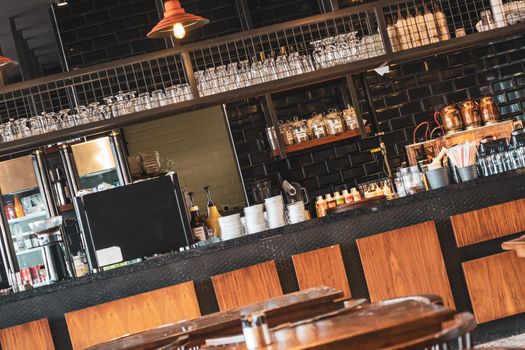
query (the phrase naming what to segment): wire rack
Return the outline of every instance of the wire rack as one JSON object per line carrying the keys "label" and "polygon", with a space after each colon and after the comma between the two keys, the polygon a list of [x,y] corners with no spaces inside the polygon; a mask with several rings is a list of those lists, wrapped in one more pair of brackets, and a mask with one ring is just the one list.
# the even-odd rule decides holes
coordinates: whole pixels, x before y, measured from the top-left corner
{"label": "wire rack", "polygon": [[373,12],[358,12],[321,21],[257,35],[231,41],[208,45],[189,52],[200,97],[206,96],[289,77],[385,54],[384,44],[381,37],[377,20]]}
{"label": "wire rack", "polygon": [[3,143],[27,137],[133,113],[192,99],[193,97],[183,66],[181,55],[176,54],[92,71],[85,73],[73,74],[65,79],[59,79],[1,94],[0,99],[0,138]]}
{"label": "wire rack", "polygon": [[383,8],[386,20],[388,37],[394,52],[445,41],[455,38],[504,27],[525,21],[525,1],[481,0],[412,0],[394,4]]}

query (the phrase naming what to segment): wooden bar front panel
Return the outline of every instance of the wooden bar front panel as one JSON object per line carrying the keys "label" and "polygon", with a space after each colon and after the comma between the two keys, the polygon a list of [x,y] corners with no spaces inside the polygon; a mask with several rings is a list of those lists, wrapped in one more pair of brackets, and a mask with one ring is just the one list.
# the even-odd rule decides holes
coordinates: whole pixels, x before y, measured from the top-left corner
{"label": "wooden bar front panel", "polygon": [[283,295],[275,263],[273,260],[245,268],[214,276],[212,276],[212,281],[219,307],[221,311],[223,311],[244,306],[267,299]]}
{"label": "wooden bar front panel", "polygon": [[201,316],[193,281],[183,283],[95,306],[65,314],[70,336],[74,349],[84,349],[97,344],[103,343],[126,334],[132,334],[184,320],[191,320]]}
{"label": "wooden bar front panel", "polygon": [[340,247],[339,245],[335,245],[328,247],[291,256],[292,258],[299,286],[301,290],[323,286],[331,287],[344,292],[344,298],[351,298],[351,293]]}
{"label": "wooden bar front panel", "polygon": [[386,299],[418,294],[436,294],[443,298],[445,305],[454,308],[455,306],[436,230],[434,222],[426,222],[421,224],[406,227],[356,240],[363,266],[366,280],[372,302]]}
{"label": "wooden bar front panel", "polygon": [[451,220],[457,245],[458,247],[462,247],[525,231],[525,218],[522,213],[525,213],[525,199],[513,201],[457,215],[451,216]]}
{"label": "wooden bar front panel", "polygon": [[514,252],[506,252],[470,261],[462,264],[472,305],[476,319],[480,323],[488,322],[494,320],[525,312],[525,259],[517,257]]}
{"label": "wooden bar front panel", "polygon": [[12,327],[0,330],[0,348],[3,350],[20,350],[24,349],[39,350],[53,350],[55,349],[47,318],[39,320]]}

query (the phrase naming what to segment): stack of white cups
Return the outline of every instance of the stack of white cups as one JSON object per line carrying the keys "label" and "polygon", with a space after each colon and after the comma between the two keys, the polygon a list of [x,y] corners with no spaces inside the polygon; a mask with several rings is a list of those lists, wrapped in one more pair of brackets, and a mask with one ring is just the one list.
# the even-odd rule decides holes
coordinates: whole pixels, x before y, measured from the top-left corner
{"label": "stack of white cups", "polygon": [[232,214],[234,215],[224,216],[218,219],[221,231],[221,240],[227,240],[237,238],[243,235],[244,231],[242,226],[240,214]]}
{"label": "stack of white cups", "polygon": [[305,213],[305,209],[303,201],[298,201],[287,205],[287,209],[288,223],[293,224],[305,221],[306,219]]}
{"label": "stack of white cups", "polygon": [[286,225],[284,202],[282,195],[277,196],[265,199],[265,205],[267,217],[267,221],[269,229],[272,229],[284,226]]}
{"label": "stack of white cups", "polygon": [[257,233],[258,232],[267,230],[267,225],[264,216],[263,208],[264,210],[263,204],[257,204],[257,205],[246,207],[244,208],[245,220],[245,224],[246,232],[249,234]]}

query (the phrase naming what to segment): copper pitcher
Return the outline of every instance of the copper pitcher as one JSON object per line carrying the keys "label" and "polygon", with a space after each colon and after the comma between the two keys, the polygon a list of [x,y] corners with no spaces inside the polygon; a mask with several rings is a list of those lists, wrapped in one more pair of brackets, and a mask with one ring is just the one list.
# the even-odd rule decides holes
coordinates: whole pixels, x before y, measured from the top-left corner
{"label": "copper pitcher", "polygon": [[482,121],[484,125],[488,125],[493,124],[498,122],[500,118],[500,112],[498,106],[494,100],[491,96],[485,96],[480,100],[479,107]]}
{"label": "copper pitcher", "polygon": [[463,125],[461,120],[460,113],[457,108],[453,105],[449,105],[442,108],[441,111],[436,113],[440,115],[445,133],[447,134],[452,134],[458,131],[462,130]]}
{"label": "copper pitcher", "polygon": [[469,130],[481,126],[481,117],[479,109],[479,105],[476,101],[470,100],[466,100],[460,104],[460,109],[462,121],[464,126],[466,130]]}

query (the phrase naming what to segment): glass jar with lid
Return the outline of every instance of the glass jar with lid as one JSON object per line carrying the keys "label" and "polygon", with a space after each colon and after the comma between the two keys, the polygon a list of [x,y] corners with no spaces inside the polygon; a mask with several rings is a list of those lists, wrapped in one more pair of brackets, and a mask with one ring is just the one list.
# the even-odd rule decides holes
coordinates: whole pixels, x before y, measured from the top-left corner
{"label": "glass jar with lid", "polygon": [[328,111],[329,113],[325,116],[326,129],[329,136],[333,136],[338,135],[344,132],[345,131],[342,118],[341,117],[341,113],[336,110],[332,109]]}
{"label": "glass jar with lid", "polygon": [[328,135],[327,134],[325,124],[325,119],[323,115],[321,114],[314,114],[312,117],[307,120],[307,125],[309,132],[310,137],[313,139],[319,139],[324,137]]}
{"label": "glass jar with lid", "polygon": [[308,141],[309,140],[307,124],[305,120],[300,120],[296,119],[292,124],[292,130],[294,142],[297,144]]}
{"label": "glass jar with lid", "polygon": [[354,130],[359,128],[359,127],[355,110],[353,106],[349,105],[348,104],[347,108],[342,111],[342,117],[344,121],[345,126],[347,130]]}
{"label": "glass jar with lid", "polygon": [[290,146],[294,144],[294,138],[292,130],[292,122],[287,122],[279,121],[279,131],[281,134],[283,138],[285,146]]}

